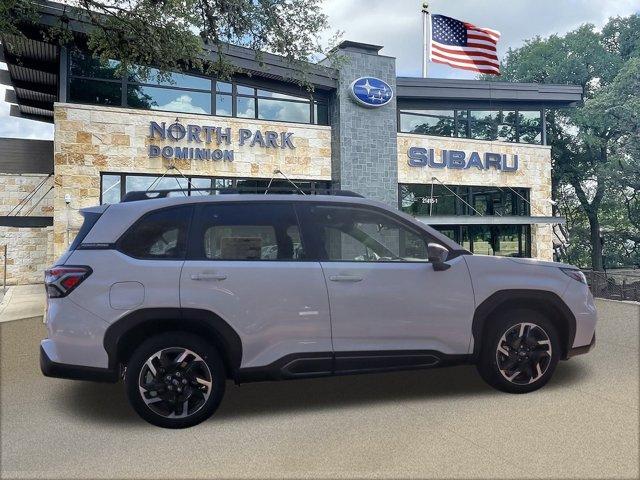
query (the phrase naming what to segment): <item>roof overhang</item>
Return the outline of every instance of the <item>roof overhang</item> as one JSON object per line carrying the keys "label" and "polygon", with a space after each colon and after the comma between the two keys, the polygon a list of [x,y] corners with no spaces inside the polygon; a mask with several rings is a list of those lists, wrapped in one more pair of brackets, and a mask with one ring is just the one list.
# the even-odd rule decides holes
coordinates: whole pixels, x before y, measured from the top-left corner
{"label": "roof overhang", "polygon": [[53,103],[58,99],[59,47],[32,38],[9,35],[0,35],[2,56],[8,70],[0,70],[0,84],[13,87],[13,91],[7,89],[4,100],[10,104],[10,115],[12,116],[48,122],[53,123]]}
{"label": "roof overhang", "polygon": [[397,77],[397,93],[398,103],[405,108],[419,108],[421,102],[428,100],[430,105],[438,103],[455,108],[456,104],[466,107],[501,106],[514,106],[560,108],[578,106],[583,100],[583,88],[578,85],[539,84],[525,83],[496,82],[473,80]]}
{"label": "roof overhang", "polygon": [[559,216],[487,216],[462,215],[458,216],[452,215],[450,216],[417,216],[416,219],[426,224],[431,225],[443,226],[448,225],[520,225],[543,224],[566,224],[566,218]]}

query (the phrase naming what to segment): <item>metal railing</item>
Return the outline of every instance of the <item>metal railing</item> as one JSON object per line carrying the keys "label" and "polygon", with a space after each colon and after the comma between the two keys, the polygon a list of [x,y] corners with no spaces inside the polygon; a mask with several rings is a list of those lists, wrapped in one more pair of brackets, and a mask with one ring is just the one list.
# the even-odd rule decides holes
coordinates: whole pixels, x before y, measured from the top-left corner
{"label": "metal railing", "polygon": [[608,271],[604,272],[589,270],[582,270],[586,277],[590,289],[594,297],[618,300],[623,300],[640,301],[640,270],[636,272],[632,270],[619,271]]}

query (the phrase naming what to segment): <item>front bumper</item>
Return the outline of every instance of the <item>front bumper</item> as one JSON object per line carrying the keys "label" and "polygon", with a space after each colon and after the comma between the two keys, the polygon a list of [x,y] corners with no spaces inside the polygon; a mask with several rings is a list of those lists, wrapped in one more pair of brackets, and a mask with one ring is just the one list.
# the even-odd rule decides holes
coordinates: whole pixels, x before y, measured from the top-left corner
{"label": "front bumper", "polygon": [[50,377],[70,379],[114,383],[118,381],[119,377],[119,371],[105,368],[90,367],[79,365],[73,365],[54,362],[50,359],[42,345],[40,346],[40,367],[42,372],[45,376]]}
{"label": "front bumper", "polygon": [[571,348],[568,352],[566,358],[568,359],[577,355],[585,354],[592,350],[595,345],[596,341],[596,335],[594,331],[591,342],[587,345],[576,347]]}

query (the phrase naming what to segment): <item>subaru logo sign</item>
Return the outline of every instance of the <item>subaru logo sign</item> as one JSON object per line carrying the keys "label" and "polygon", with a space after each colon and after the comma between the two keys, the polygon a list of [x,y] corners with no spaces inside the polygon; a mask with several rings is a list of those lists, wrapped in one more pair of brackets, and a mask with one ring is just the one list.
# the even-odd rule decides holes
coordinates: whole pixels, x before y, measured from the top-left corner
{"label": "subaru logo sign", "polygon": [[387,104],[393,99],[393,90],[387,83],[377,78],[371,77],[360,77],[350,84],[350,92],[354,100],[359,104],[366,107],[379,107]]}

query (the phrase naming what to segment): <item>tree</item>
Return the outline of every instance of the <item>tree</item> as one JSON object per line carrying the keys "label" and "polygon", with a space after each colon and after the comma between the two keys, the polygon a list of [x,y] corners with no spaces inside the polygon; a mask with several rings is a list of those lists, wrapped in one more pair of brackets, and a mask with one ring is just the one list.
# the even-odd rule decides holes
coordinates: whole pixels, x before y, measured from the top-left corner
{"label": "tree", "polygon": [[[640,97],[640,16],[634,15],[625,18],[611,18],[600,32],[592,25],[586,24],[563,36],[553,35],[547,38],[537,37],[526,42],[521,48],[509,50],[502,63],[502,80],[519,82],[564,83],[582,85],[585,96],[584,106],[568,110],[552,110],[547,113],[548,138],[551,145],[553,166],[552,187],[554,198],[559,199],[559,205],[573,205],[573,201],[563,201],[561,196],[573,193],[580,212],[572,211],[572,218],[579,224],[569,225],[572,240],[586,231],[579,222],[587,218],[591,267],[601,271],[604,267],[601,235],[603,230],[610,233],[614,243],[614,257],[621,257],[620,250],[624,244],[627,252],[637,252],[640,203],[638,152]],[[578,238],[573,246],[579,249],[586,245]],[[569,252],[569,257],[584,258],[577,252]],[[639,262],[637,255],[634,260],[627,258],[627,262]],[[612,223],[603,224],[603,211],[607,221]]]}
{"label": "tree", "polygon": [[[283,56],[296,71],[295,79],[309,87],[306,78],[307,61],[322,51],[318,34],[327,28],[327,17],[322,13],[319,0],[77,0],[77,7],[67,7],[58,24],[44,32],[49,38],[62,43],[69,40],[70,33],[67,27],[70,19],[79,16],[91,24],[92,28],[88,36],[88,49],[103,60],[120,59],[122,70],[135,65],[156,67],[163,79],[168,79],[168,72],[193,69],[226,79],[238,70],[224,56],[229,44],[243,46],[254,50],[260,62],[262,50]],[[27,0],[0,0],[0,31],[20,36],[23,25],[38,21],[38,3]],[[141,72],[142,77],[149,74],[148,69]]]}

